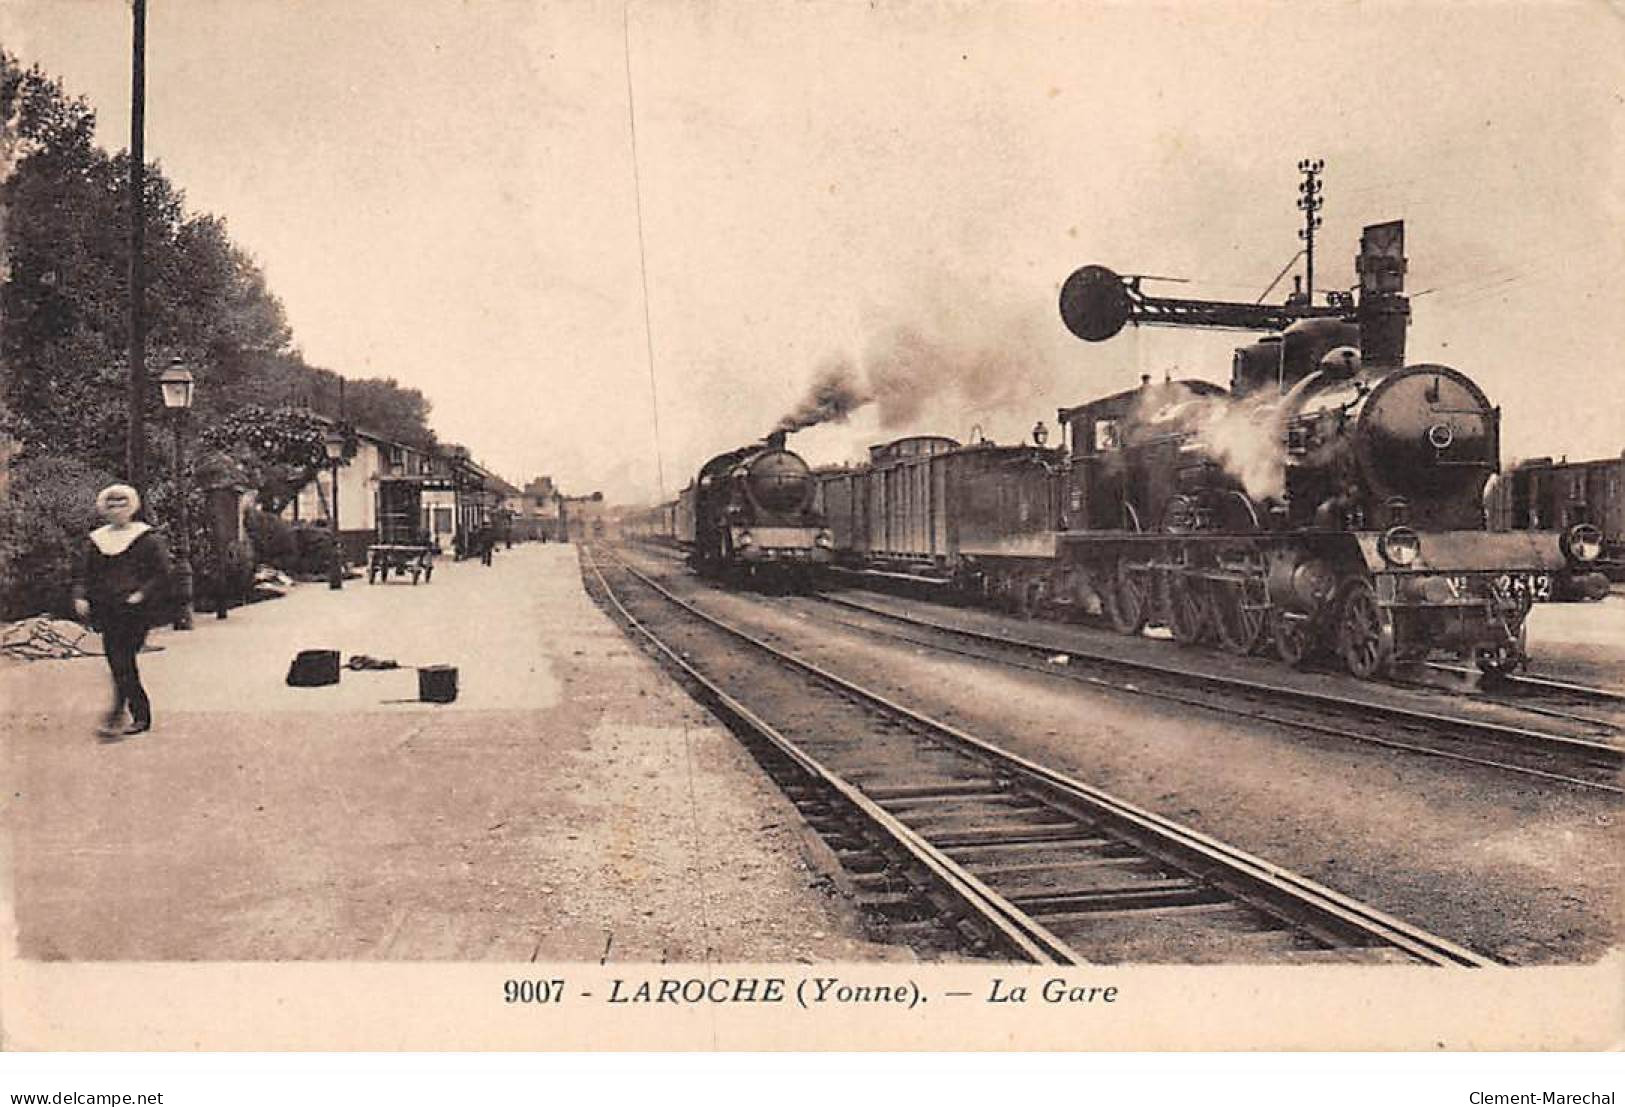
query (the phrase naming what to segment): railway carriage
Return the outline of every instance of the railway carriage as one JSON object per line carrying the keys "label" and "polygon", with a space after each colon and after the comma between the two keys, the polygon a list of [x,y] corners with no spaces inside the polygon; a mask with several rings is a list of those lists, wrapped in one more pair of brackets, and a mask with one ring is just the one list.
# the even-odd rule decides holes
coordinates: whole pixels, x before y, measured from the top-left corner
{"label": "railway carriage", "polygon": [[1063,452],[1036,446],[1002,446],[984,440],[965,445],[942,435],[910,436],[872,447],[867,465],[818,471],[819,498],[829,519],[837,561],[845,565],[955,587],[1016,604],[1029,601],[1016,585],[1026,571],[1054,557],[1058,515],[1054,477]]}
{"label": "railway carriage", "polygon": [[623,517],[621,524],[621,533],[628,538],[673,546],[677,544],[677,528],[676,523],[677,501],[669,501],[654,506],[630,512]]}

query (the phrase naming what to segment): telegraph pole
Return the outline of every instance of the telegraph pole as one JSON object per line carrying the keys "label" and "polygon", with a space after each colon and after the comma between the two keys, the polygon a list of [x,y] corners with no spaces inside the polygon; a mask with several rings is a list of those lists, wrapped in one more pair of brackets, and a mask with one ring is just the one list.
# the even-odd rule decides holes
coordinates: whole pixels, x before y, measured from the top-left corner
{"label": "telegraph pole", "polygon": [[126,475],[132,486],[145,495],[145,452],[144,415],[148,386],[145,364],[144,273],[144,68],[146,0],[132,0],[133,20],[131,133],[129,179],[130,207],[130,254],[129,267],[130,313],[127,447],[126,452]]}
{"label": "telegraph pole", "polygon": [[1324,203],[1320,195],[1322,186],[1319,176],[1325,166],[1322,159],[1304,159],[1299,162],[1298,168],[1305,178],[1299,185],[1300,196],[1296,204],[1305,214],[1305,227],[1297,233],[1306,245],[1305,303],[1312,305],[1314,292],[1314,236],[1322,221],[1318,213]]}

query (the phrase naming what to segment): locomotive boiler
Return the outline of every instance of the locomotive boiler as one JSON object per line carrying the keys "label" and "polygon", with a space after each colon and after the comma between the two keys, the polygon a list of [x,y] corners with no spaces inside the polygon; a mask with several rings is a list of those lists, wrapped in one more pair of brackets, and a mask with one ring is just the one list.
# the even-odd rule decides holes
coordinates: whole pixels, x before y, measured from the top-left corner
{"label": "locomotive boiler", "polygon": [[702,466],[695,480],[679,494],[673,517],[678,543],[688,550],[691,566],[704,575],[774,576],[802,584],[831,559],[832,538],[821,512],[815,506],[814,478],[804,459],[784,447],[785,433],[777,431],[766,440],[716,456]]}

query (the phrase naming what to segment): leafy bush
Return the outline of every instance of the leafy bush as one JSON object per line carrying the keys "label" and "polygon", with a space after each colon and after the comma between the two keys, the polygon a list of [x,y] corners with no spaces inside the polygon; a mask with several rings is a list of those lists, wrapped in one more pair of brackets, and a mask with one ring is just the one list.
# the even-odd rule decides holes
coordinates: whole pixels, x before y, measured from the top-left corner
{"label": "leafy bush", "polygon": [[71,585],[73,565],[88,532],[100,523],[94,508],[95,494],[116,479],[110,474],[71,458],[51,455],[36,455],[15,459],[9,466],[9,491],[0,505],[0,611],[8,620],[42,612],[66,615],[71,613]]}
{"label": "leafy bush", "polygon": [[297,526],[293,532],[298,542],[298,552],[294,574],[305,576],[326,576],[331,565],[334,553],[334,537],[326,528],[307,526]]}
{"label": "leafy bush", "polygon": [[207,565],[199,565],[195,583],[195,604],[199,610],[215,610],[222,594],[235,605],[245,602],[252,588],[257,561],[252,541],[233,541],[228,544],[218,560],[211,556]]}
{"label": "leafy bush", "polygon": [[333,548],[333,538],[325,528],[303,524],[290,524],[276,515],[256,509],[248,513],[246,520],[252,546],[260,564],[269,565],[295,576],[325,576],[328,571]]}
{"label": "leafy bush", "polygon": [[291,526],[279,517],[268,512],[255,509],[248,512],[245,521],[254,550],[260,563],[272,566],[286,572],[294,572],[299,553],[298,541]]}

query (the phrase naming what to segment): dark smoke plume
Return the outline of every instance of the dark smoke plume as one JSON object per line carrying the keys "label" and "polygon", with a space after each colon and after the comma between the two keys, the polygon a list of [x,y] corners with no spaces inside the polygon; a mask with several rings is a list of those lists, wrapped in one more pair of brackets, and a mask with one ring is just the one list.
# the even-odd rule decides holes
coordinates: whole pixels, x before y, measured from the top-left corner
{"label": "dark smoke plume", "polygon": [[844,422],[853,411],[874,399],[858,382],[855,370],[845,357],[836,357],[827,362],[817,373],[806,397],[776,424],[775,430],[794,431],[828,422]]}
{"label": "dark smoke plume", "polygon": [[791,431],[826,423],[843,421],[854,411],[872,402],[877,406],[880,425],[890,430],[914,426],[927,416],[969,412],[1026,411],[1051,382],[1052,374],[1040,334],[1047,321],[1014,314],[972,313],[960,308],[927,313],[931,322],[894,325],[877,332],[868,343],[859,362],[841,354],[831,357],[818,372],[808,394],[775,428]]}
{"label": "dark smoke plume", "polygon": [[1006,327],[1003,332],[967,340],[954,338],[945,327],[929,334],[914,326],[897,327],[872,344],[865,357],[866,380],[879,408],[880,424],[887,428],[902,428],[914,424],[940,398],[968,411],[1029,410],[1035,394],[1047,383],[1047,368],[1020,327]]}

